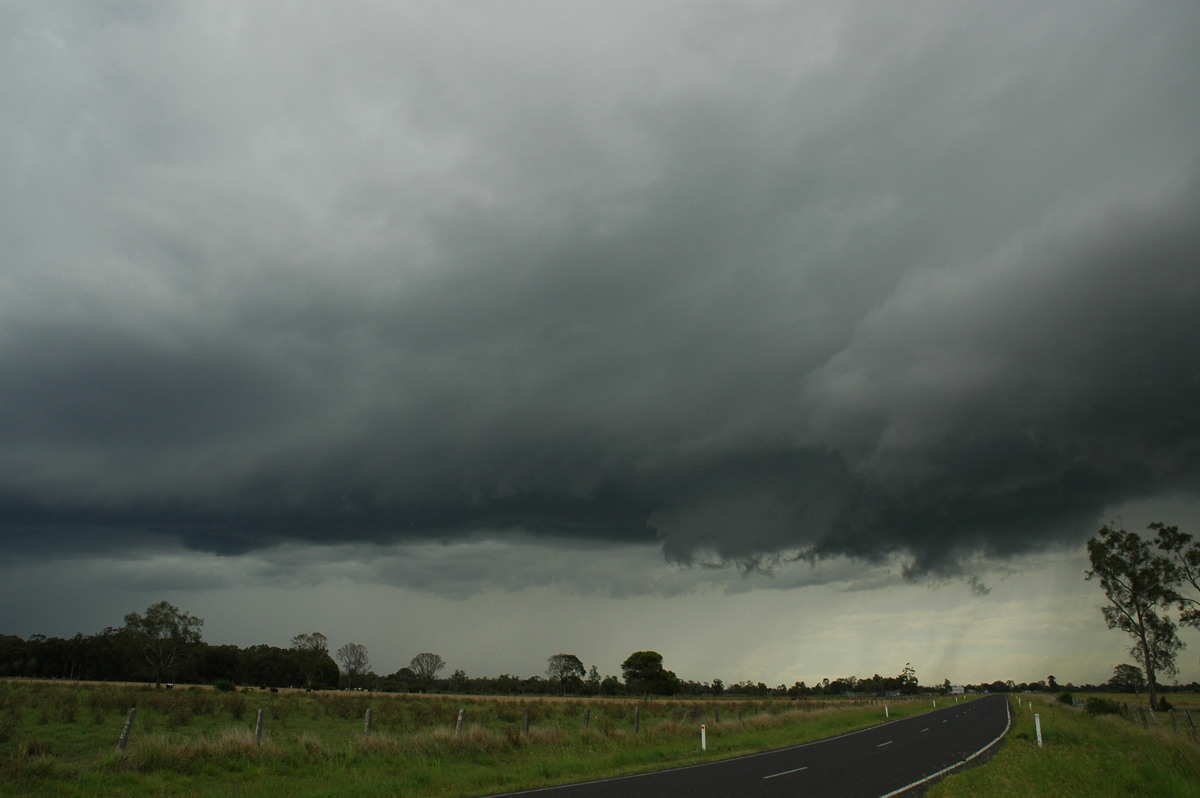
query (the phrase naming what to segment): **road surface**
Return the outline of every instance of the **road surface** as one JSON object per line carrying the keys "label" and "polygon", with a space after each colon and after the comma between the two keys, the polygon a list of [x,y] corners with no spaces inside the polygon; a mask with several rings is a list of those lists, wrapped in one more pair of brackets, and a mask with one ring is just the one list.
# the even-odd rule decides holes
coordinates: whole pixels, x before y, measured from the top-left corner
{"label": "road surface", "polygon": [[996,751],[1009,726],[1008,701],[1003,695],[996,695],[944,707],[931,712],[828,739],[777,750],[693,766],[563,786],[503,794],[507,796],[527,795],[536,798],[663,798],[670,795],[691,798],[747,798],[785,796],[844,798],[879,798],[918,795],[933,779],[968,762],[977,762]]}

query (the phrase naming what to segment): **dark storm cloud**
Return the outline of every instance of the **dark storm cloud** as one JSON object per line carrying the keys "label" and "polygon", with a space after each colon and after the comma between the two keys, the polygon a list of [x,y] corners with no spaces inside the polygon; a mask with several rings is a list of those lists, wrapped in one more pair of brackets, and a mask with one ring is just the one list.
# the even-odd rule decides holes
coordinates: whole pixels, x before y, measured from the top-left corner
{"label": "dark storm cloud", "polygon": [[139,536],[182,540],[193,548],[237,553],[281,542],[454,538],[481,530],[660,544],[672,560],[769,566],[777,558],[906,558],[911,573],[954,574],[962,557],[1011,555],[1077,537],[1112,503],[1199,488],[1197,214],[1198,9],[1175,3],[975,6],[639,4],[618,11],[517,3],[500,14],[485,7],[269,7],[234,12],[197,4],[146,6],[147,16],[10,8],[4,43],[0,217],[0,537],[12,552],[77,538],[98,547]]}

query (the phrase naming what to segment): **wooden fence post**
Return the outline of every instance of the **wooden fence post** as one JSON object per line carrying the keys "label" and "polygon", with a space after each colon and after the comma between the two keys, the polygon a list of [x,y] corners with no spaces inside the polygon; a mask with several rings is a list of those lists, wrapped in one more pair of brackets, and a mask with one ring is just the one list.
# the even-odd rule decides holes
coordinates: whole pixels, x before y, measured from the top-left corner
{"label": "wooden fence post", "polygon": [[131,709],[117,744],[117,750],[122,751],[125,749],[139,710],[135,707]]}
{"label": "wooden fence post", "polygon": [[257,715],[255,733],[256,745],[260,745],[263,731],[264,715],[265,710],[261,708],[257,710]]}
{"label": "wooden fence post", "polygon": [[528,734],[529,730],[530,722],[530,710],[526,707],[523,712],[522,733]]}
{"label": "wooden fence post", "polygon": [[637,734],[640,730],[640,707],[635,707],[634,720],[634,730]]}
{"label": "wooden fence post", "polygon": [[460,708],[458,712],[457,717],[454,735],[456,737],[460,736],[465,714],[465,709]]}
{"label": "wooden fence post", "polygon": [[583,725],[585,729],[590,728],[590,708],[585,708],[584,712],[583,721]]}
{"label": "wooden fence post", "polygon": [[368,707],[365,712],[364,723],[364,736],[370,737],[372,732],[373,712],[371,707]]}

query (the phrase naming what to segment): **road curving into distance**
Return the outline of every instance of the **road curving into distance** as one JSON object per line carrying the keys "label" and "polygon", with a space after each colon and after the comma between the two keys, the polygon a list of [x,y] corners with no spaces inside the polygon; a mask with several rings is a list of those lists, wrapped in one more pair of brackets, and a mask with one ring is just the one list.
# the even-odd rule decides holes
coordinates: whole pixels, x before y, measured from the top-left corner
{"label": "road curving into distance", "polygon": [[741,798],[797,796],[808,798],[895,798],[919,795],[932,781],[964,765],[980,761],[996,751],[1010,725],[1009,705],[1005,695],[993,695],[823,740],[725,760],[655,772],[511,793],[502,796],[526,795],[541,798],[663,798],[670,795],[691,798]]}

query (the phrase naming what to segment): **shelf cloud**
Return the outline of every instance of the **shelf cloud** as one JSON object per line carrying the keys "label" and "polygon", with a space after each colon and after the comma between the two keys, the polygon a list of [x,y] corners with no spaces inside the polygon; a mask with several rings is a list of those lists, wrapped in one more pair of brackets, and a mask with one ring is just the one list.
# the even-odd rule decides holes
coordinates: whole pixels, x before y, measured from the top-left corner
{"label": "shelf cloud", "polygon": [[232,555],[284,544],[467,543],[482,537],[612,546],[656,544],[672,562],[769,570],[778,561],[848,558],[877,563],[899,558],[911,578],[954,578],[973,557],[1004,559],[1083,539],[1110,505],[1200,490],[1200,50],[1200,8],[1186,3],[849,4],[633,3],[582,8],[554,3],[391,5],[258,3],[244,9],[185,3],[12,6],[0,13],[0,174],[0,550],[28,558],[181,542],[191,549]]}

